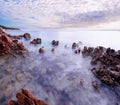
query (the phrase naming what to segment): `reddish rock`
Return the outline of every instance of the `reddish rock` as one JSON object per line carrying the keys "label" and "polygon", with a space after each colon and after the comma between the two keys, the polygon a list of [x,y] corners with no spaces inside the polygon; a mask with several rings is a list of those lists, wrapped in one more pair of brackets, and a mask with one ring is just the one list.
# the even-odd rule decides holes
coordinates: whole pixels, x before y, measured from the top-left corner
{"label": "reddish rock", "polygon": [[49,105],[47,104],[43,101],[38,99],[32,95],[32,93],[27,90],[24,89],[23,88],[21,93],[17,93],[16,95],[17,101],[10,100],[7,105]]}
{"label": "reddish rock", "polygon": [[35,39],[34,39],[29,43],[34,44],[40,44],[42,42],[41,38],[37,38]]}
{"label": "reddish rock", "polygon": [[44,47],[42,47],[39,49],[39,53],[44,53]]}
{"label": "reddish rock", "polygon": [[24,43],[18,43],[18,41],[14,41],[13,38],[9,37],[7,33],[5,33],[1,28],[0,31],[0,56],[5,55],[15,55],[13,56],[20,54],[21,55],[25,55],[23,54],[27,53],[27,51],[23,44]]}
{"label": "reddish rock", "polygon": [[29,33],[25,33],[23,36],[24,38],[28,40],[29,38],[30,40],[31,36]]}
{"label": "reddish rock", "polygon": [[59,41],[53,40],[52,43],[52,45],[57,46],[59,45]]}

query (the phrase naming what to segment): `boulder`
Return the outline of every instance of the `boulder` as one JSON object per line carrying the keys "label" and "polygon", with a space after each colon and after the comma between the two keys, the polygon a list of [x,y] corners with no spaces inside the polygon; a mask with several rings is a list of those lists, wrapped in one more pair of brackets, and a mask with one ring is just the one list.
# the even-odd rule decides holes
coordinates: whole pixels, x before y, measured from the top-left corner
{"label": "boulder", "polygon": [[59,45],[59,41],[53,40],[52,43],[52,45],[57,46]]}
{"label": "boulder", "polygon": [[26,33],[22,36],[27,40],[31,38],[31,35],[28,33]]}
{"label": "boulder", "polygon": [[44,47],[42,47],[39,49],[39,53],[44,53]]}
{"label": "boulder", "polygon": [[43,101],[38,99],[32,95],[32,93],[27,90],[23,89],[22,88],[22,92],[16,94],[17,101],[11,100],[9,101],[7,105],[49,105],[47,104]]}

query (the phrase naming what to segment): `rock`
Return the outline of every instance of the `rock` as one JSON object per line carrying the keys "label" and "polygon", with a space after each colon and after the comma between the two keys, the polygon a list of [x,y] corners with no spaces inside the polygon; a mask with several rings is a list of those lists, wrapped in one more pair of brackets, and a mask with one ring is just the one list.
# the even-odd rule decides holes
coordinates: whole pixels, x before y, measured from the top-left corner
{"label": "rock", "polygon": [[53,52],[56,50],[53,48],[50,50]]}
{"label": "rock", "polygon": [[79,49],[78,49],[73,52],[76,54],[80,54],[81,50]]}
{"label": "rock", "polygon": [[27,51],[23,44],[24,43],[18,43],[18,41],[14,41],[11,37],[9,37],[7,33],[6,33],[1,30],[0,31],[1,31],[0,34],[1,32],[0,37],[0,56],[7,55],[14,55],[12,56],[19,55],[25,55],[23,54],[27,53]]}
{"label": "rock", "polygon": [[12,95],[13,87],[9,86],[8,86],[6,90],[5,88],[4,95],[6,98],[11,96]]}
{"label": "rock", "polygon": [[40,44],[42,42],[41,38],[37,38],[35,39],[34,39],[29,43],[34,44]]}
{"label": "rock", "polygon": [[29,38],[30,40],[31,36],[29,33],[25,33],[23,36],[24,38],[28,40]]}
{"label": "rock", "polygon": [[7,105],[49,105],[45,103],[45,102],[34,97],[31,92],[27,91],[29,90],[22,89],[22,92],[21,93],[17,93],[16,95],[17,101],[10,100]]}
{"label": "rock", "polygon": [[18,38],[18,40],[23,38],[23,35],[17,35],[19,36],[15,35],[13,36],[11,35],[7,35],[10,37],[14,40],[17,40]]}
{"label": "rock", "polygon": [[77,43],[74,42],[72,45],[72,49],[75,49],[77,47]]}
{"label": "rock", "polygon": [[52,45],[57,46],[59,45],[59,41],[53,40],[52,43]]}
{"label": "rock", "polygon": [[44,47],[42,47],[39,49],[39,53],[44,53]]}

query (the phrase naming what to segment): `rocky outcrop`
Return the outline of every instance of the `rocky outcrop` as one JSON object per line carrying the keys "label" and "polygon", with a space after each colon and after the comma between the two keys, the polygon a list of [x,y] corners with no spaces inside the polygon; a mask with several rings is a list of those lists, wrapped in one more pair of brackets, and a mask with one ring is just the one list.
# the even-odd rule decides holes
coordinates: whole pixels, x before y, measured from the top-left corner
{"label": "rocky outcrop", "polygon": [[38,99],[32,95],[32,93],[27,90],[24,89],[23,88],[21,93],[17,93],[16,95],[17,101],[11,100],[9,101],[7,105],[49,105],[47,104],[43,101]]}
{"label": "rocky outcrop", "polygon": [[11,37],[6,33],[3,31],[4,30],[0,28],[0,56],[7,55],[14,55],[12,56],[21,55],[25,55],[27,52],[26,48],[24,47],[23,43],[18,43],[18,40],[15,39]]}
{"label": "rocky outcrop", "polygon": [[92,69],[93,74],[99,79],[100,79],[101,82],[108,85],[113,86],[120,85],[120,55],[119,51],[115,51],[114,49],[109,48],[105,48],[101,46],[99,47],[94,48],[92,47],[86,47],[86,45],[83,49],[82,54],[85,58],[85,56],[90,56],[92,57],[91,64],[95,66],[96,66],[96,67]]}

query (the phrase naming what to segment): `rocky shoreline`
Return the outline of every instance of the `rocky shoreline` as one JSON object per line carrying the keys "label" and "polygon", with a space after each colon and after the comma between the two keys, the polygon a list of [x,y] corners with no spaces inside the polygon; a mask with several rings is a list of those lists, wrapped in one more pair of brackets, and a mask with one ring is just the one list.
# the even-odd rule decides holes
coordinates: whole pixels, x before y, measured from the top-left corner
{"label": "rocky shoreline", "polygon": [[[79,43],[73,42],[70,49],[72,50],[75,55],[79,56],[79,54],[82,54],[84,60],[85,59],[89,57],[91,59],[90,61],[91,67],[92,65],[91,71],[98,80],[100,80],[100,83],[109,87],[115,87],[120,86],[120,51],[115,51],[114,49],[102,47],[103,46],[93,47],[89,47],[85,46],[82,48],[78,45],[82,43],[80,41]],[[18,55],[22,56],[26,56],[29,54],[29,50],[25,48],[24,44],[23,43],[19,43],[19,40],[23,38],[26,40],[28,40],[30,44],[34,44],[35,45],[40,44],[44,41],[40,38],[36,38],[31,41],[30,42],[31,36],[29,33],[24,33],[26,34],[16,36],[12,36],[3,31],[3,29],[0,29],[0,56],[11,56],[11,55],[15,57]],[[7,104],[10,105],[48,105],[44,103],[44,102],[33,97],[29,91],[23,89],[19,96],[17,94],[17,101],[11,101]],[[55,52],[57,53],[56,48],[57,47],[61,44],[58,40],[54,40],[52,41],[51,42],[52,47],[51,51],[52,53]],[[43,46],[39,48],[38,52],[41,54],[46,53],[47,50],[46,50],[44,46]],[[92,84],[95,89],[97,89],[99,84],[97,81],[93,81]],[[7,71],[10,72],[11,72],[11,67],[8,67]],[[17,75],[18,80],[21,79],[21,75]],[[83,85],[84,83],[84,81],[80,80],[80,84]],[[117,92],[118,96],[119,97],[120,97],[119,93],[119,89]],[[64,47],[67,51],[67,45],[66,45]],[[118,105],[117,103],[116,105]]]}

